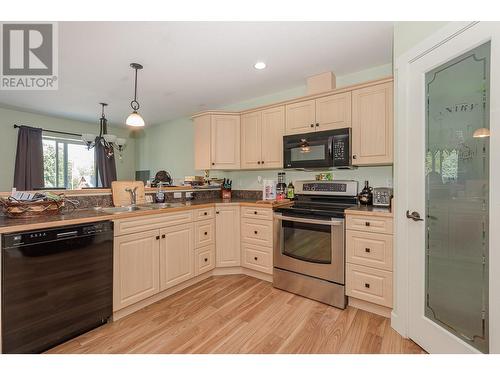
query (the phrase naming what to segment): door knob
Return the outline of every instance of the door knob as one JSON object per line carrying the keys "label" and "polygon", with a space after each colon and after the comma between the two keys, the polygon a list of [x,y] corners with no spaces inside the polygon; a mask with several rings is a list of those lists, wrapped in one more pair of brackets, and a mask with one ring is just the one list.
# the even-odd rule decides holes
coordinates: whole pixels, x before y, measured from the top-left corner
{"label": "door knob", "polygon": [[415,221],[421,221],[425,220],[421,218],[419,213],[415,211],[414,211],[410,214],[409,210],[407,210],[406,213],[406,217]]}

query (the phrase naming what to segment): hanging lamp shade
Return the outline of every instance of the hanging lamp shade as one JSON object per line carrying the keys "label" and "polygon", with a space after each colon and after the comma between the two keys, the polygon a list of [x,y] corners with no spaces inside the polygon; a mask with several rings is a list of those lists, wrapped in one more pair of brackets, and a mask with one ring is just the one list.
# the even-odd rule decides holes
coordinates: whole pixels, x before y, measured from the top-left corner
{"label": "hanging lamp shade", "polygon": [[490,130],[487,128],[486,128],[482,127],[484,128],[479,128],[474,131],[473,136],[475,138],[485,138],[490,136]]}
{"label": "hanging lamp shade", "polygon": [[136,63],[131,63],[130,65],[135,71],[134,97],[130,104],[133,110],[133,112],[127,117],[126,121],[126,125],[133,127],[144,127],[145,125],[144,119],[139,115],[138,111],[140,107],[139,103],[137,100],[137,74],[138,70],[143,69],[143,65]]}
{"label": "hanging lamp shade", "polygon": [[138,111],[134,111],[127,117],[126,121],[126,125],[134,127],[144,127],[145,125],[144,119],[136,112]]}

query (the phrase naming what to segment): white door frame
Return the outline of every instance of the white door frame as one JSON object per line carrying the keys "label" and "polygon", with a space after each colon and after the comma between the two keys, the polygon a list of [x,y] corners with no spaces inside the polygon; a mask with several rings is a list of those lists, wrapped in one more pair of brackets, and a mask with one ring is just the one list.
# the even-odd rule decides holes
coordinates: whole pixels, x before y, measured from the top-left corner
{"label": "white door frame", "polygon": [[[412,142],[409,136],[410,113],[408,99],[410,88],[409,73],[411,64],[417,61],[430,52],[469,30],[487,27],[500,27],[500,23],[484,22],[450,22],[450,23],[395,60],[394,72],[396,92],[395,99],[395,113],[396,123],[395,130],[394,193],[396,197],[394,211],[395,238],[394,297],[394,308],[391,318],[391,326],[404,337],[409,337],[409,282],[408,273],[410,265],[409,260],[408,238],[409,226],[416,224],[405,218],[406,210],[413,210],[412,203],[408,193],[408,173],[412,173],[408,169],[408,153],[412,148]],[[498,229],[494,230],[494,224],[500,224],[500,199],[494,194],[490,194],[490,233],[489,256],[489,349],[490,353],[500,353],[500,300],[498,296],[500,292],[500,234]],[[500,166],[500,125],[499,121],[500,109],[491,104],[490,125],[492,135],[490,139],[490,192],[498,192],[500,188],[500,177],[498,172],[494,172],[492,165]],[[500,87],[490,85],[490,103],[498,103],[500,96]],[[500,61],[500,49],[492,44],[491,53],[492,63]],[[491,81],[499,81],[492,70]]]}

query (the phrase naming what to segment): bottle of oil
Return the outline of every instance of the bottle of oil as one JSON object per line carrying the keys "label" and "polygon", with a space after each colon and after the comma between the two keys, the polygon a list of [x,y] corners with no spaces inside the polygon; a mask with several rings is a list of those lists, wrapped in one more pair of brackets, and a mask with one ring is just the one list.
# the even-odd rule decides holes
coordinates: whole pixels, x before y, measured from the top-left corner
{"label": "bottle of oil", "polygon": [[295,195],[294,190],[294,186],[292,182],[293,181],[290,181],[287,188],[287,198],[290,199],[294,199]]}

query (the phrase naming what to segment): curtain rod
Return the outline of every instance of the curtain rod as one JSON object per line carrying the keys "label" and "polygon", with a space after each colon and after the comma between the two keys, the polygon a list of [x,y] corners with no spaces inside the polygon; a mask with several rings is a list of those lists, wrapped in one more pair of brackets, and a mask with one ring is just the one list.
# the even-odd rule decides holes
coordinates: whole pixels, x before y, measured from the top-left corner
{"label": "curtain rod", "polygon": [[[44,132],[56,133],[57,134],[68,135],[81,137],[82,135],[80,134],[67,132],[51,130],[42,128],[41,130]],[[14,124],[13,128],[19,128],[22,126],[15,124]]]}

